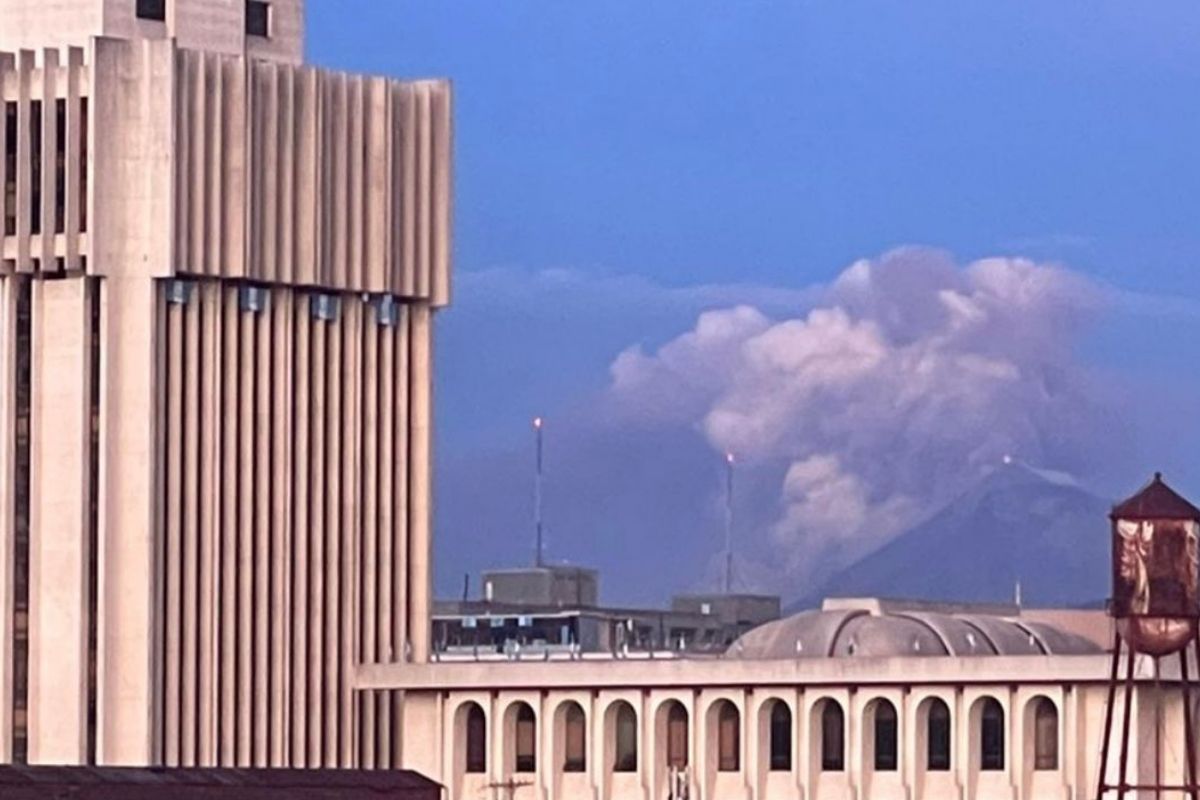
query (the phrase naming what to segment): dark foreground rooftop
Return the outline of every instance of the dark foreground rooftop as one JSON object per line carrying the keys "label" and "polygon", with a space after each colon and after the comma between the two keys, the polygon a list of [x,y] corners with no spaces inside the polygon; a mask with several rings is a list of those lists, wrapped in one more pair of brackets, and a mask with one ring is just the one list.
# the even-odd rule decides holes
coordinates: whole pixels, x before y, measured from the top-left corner
{"label": "dark foreground rooftop", "polygon": [[402,771],[197,769],[64,767],[7,767],[0,767],[0,799],[13,800],[159,800],[331,800],[440,800],[440,785],[416,773]]}

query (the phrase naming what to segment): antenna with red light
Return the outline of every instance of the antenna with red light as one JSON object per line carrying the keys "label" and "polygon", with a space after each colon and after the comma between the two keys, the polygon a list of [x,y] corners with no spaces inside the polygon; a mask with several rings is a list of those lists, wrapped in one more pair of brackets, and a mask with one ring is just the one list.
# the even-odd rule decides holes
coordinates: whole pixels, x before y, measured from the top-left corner
{"label": "antenna with red light", "polygon": [[544,566],[543,517],[543,485],[543,436],[544,420],[540,416],[533,419],[533,426],[535,433],[535,446],[536,450],[535,461],[534,504],[534,518],[536,539],[535,550],[535,567],[540,568]]}
{"label": "antenna with red light", "polygon": [[725,531],[725,554],[724,593],[727,595],[732,593],[733,579],[733,524],[734,520],[733,501],[735,457],[732,452],[728,452],[725,457],[726,463]]}

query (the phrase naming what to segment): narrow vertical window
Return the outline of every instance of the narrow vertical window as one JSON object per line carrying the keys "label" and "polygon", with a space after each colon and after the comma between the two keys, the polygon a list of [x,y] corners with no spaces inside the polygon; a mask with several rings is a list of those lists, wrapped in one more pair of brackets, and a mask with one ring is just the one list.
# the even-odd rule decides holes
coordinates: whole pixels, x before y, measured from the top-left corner
{"label": "narrow vertical window", "polygon": [[897,713],[895,707],[887,700],[877,701],[874,717],[874,770],[879,771],[896,771],[898,764],[898,732]]}
{"label": "narrow vertical window", "polygon": [[632,706],[622,701],[617,708],[615,718],[615,746],[613,772],[636,772],[638,768],[638,751],[637,718]]}
{"label": "narrow vertical window", "polygon": [[40,234],[42,228],[41,207],[42,203],[43,135],[43,103],[39,99],[29,103],[31,107],[29,125],[31,169],[30,200],[30,234]]}
{"label": "narrow vertical window", "polygon": [[5,160],[5,181],[3,186],[4,210],[3,229],[4,235],[16,235],[16,224],[17,202],[16,196],[18,133],[18,119],[17,102],[6,102],[4,106],[5,143],[3,156]]}
{"label": "narrow vertical window", "polygon": [[844,738],[844,714],[840,705],[836,701],[830,700],[825,703],[821,713],[821,765],[822,771],[831,772],[843,772],[845,767]]}
{"label": "narrow vertical window", "polygon": [[26,764],[28,759],[28,669],[29,639],[30,459],[31,343],[31,282],[22,278],[18,284],[16,346],[14,511],[15,531],[14,541],[13,696],[13,712],[12,751],[14,764]]}
{"label": "narrow vertical window", "polygon": [[718,736],[718,771],[725,772],[736,772],[740,770],[740,714],[735,706],[729,701],[721,701],[718,710],[717,730]]}
{"label": "narrow vertical window", "polygon": [[687,767],[689,762],[688,751],[688,717],[687,712],[681,704],[673,701],[668,711],[667,728],[667,767],[681,769]]}
{"label": "narrow vertical window", "polygon": [[55,106],[56,149],[54,166],[55,172],[55,210],[54,233],[62,233],[65,229],[66,165],[66,144],[67,128],[66,99],[57,99]]}
{"label": "narrow vertical window", "polygon": [[97,764],[97,683],[98,613],[98,564],[99,512],[98,503],[100,463],[99,458],[101,387],[100,358],[101,324],[101,281],[96,278],[87,278],[89,287],[90,321],[89,389],[90,403],[90,434],[88,458],[88,503],[87,598],[88,602],[87,635],[87,721],[86,758],[89,765]]}
{"label": "narrow vertical window", "polygon": [[932,699],[929,709],[927,723],[927,740],[926,767],[928,771],[949,771],[951,764],[951,729],[949,709],[945,702],[939,699]]}
{"label": "narrow vertical window", "polygon": [[1058,713],[1057,708],[1052,701],[1044,697],[1036,701],[1034,724],[1035,752],[1035,770],[1042,771],[1054,771],[1058,769]]}
{"label": "narrow vertical window", "polygon": [[536,744],[536,718],[532,708],[527,704],[521,703],[517,706],[515,725],[515,748],[514,771],[518,773],[532,773],[537,771]]}
{"label": "narrow vertical window", "polygon": [[245,12],[245,30],[248,35],[262,37],[268,37],[270,33],[270,20],[271,12],[270,3],[263,0],[247,0]]}
{"label": "narrow vertical window", "polygon": [[81,232],[86,232],[88,228],[88,151],[89,121],[89,99],[85,97],[80,99],[81,108],[80,121],[80,149],[78,174],[79,178],[79,224]]}
{"label": "narrow vertical window", "polygon": [[482,709],[478,704],[472,703],[467,711],[465,730],[466,737],[465,756],[465,772],[469,774],[481,774],[486,772],[487,756],[487,738],[486,719]]}
{"label": "narrow vertical window", "polygon": [[586,717],[581,707],[576,703],[570,703],[565,710],[564,720],[565,734],[563,771],[570,773],[578,773],[585,772],[587,767],[586,748]]}
{"label": "narrow vertical window", "polygon": [[981,747],[980,770],[985,771],[1001,771],[1005,769],[1005,721],[1004,712],[1000,705],[995,699],[989,698],[984,703],[980,720],[980,739]]}
{"label": "narrow vertical window", "polygon": [[770,716],[770,771],[790,771],[792,767],[792,715],[790,707],[782,701],[774,701]]}

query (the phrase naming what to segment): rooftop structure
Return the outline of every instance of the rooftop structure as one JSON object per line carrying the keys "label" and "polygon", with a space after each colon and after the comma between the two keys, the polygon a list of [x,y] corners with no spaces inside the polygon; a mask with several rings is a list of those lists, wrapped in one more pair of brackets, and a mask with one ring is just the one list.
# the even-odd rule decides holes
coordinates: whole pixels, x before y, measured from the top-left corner
{"label": "rooftop structure", "polygon": [[1131,497],[1115,506],[1110,516],[1115,520],[1143,521],[1164,520],[1191,521],[1200,519],[1200,510],[1166,484],[1161,473],[1156,473],[1153,480]]}
{"label": "rooftop structure", "polygon": [[[1102,644],[1034,619],[1024,618],[1017,607],[949,605],[868,599],[828,601],[821,610],[804,612],[762,626],[747,633],[730,647],[728,656],[743,659],[857,657],[855,658],[1024,655],[1092,655],[1104,652]],[[1089,612],[1102,620],[1105,614],[1101,611]]]}
{"label": "rooftop structure", "polygon": [[485,602],[514,606],[527,606],[533,608],[588,608],[597,606],[599,595],[599,578],[595,570],[571,566],[543,566],[487,571],[482,574],[483,598]]}
{"label": "rooftop structure", "polygon": [[580,657],[591,654],[669,656],[719,654],[742,633],[779,617],[779,597],[752,595],[683,595],[674,597],[668,609],[634,608],[601,605],[599,601],[599,576],[594,570],[570,566],[547,566],[489,571],[483,574],[483,598],[439,602],[434,605],[434,648],[439,660],[464,659]]}
{"label": "rooftop structure", "polygon": [[298,64],[303,61],[305,28],[304,0],[261,0],[257,3],[238,0],[0,0],[0,53],[72,46],[86,48],[91,38],[100,37],[130,40],[174,40],[179,48]]}

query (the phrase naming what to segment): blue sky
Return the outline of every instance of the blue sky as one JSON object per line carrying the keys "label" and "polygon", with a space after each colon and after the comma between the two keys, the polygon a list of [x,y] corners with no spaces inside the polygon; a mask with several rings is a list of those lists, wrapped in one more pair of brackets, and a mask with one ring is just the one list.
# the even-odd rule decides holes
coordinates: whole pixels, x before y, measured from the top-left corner
{"label": "blue sky", "polygon": [[[796,2],[685,0],[410,1],[309,0],[309,55],[321,65],[406,76],[449,76],[456,90],[456,305],[439,321],[439,498],[448,510],[439,516],[439,588],[452,592],[462,572],[527,558],[528,491],[520,481],[528,419],[539,412],[576,429],[560,435],[560,464],[557,549],[562,557],[602,563],[614,597],[648,601],[702,578],[716,535],[694,533],[711,526],[711,475],[691,468],[713,445],[698,432],[650,430],[664,469],[680,469],[678,480],[628,480],[598,498],[575,482],[604,480],[570,461],[594,454],[591,470],[608,475],[623,469],[620,456],[583,445],[607,438],[595,409],[617,354],[638,343],[650,352],[695,326],[699,311],[748,301],[774,318],[804,313],[804,291],[831,283],[853,261],[914,243],[948,250],[960,264],[995,255],[1055,262],[1103,287],[1200,303],[1200,105],[1193,100],[1200,81],[1200,11],[1193,3],[1054,0],[966,3],[961,0]],[[1161,385],[1195,362],[1195,315],[1133,312],[1122,302],[1081,335],[1073,359],[1104,381]],[[1158,462],[1200,487],[1185,451],[1197,438],[1186,401],[1197,393],[1190,377],[1146,418],[1120,417],[1141,450],[1127,470],[1096,470],[1095,480],[1112,493]],[[595,541],[639,542],[660,541],[663,554],[694,542],[677,575],[652,585]]]}

